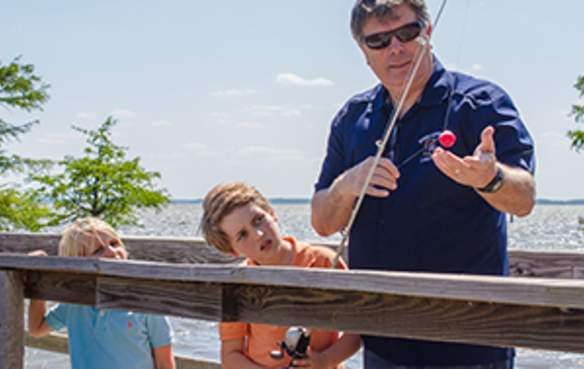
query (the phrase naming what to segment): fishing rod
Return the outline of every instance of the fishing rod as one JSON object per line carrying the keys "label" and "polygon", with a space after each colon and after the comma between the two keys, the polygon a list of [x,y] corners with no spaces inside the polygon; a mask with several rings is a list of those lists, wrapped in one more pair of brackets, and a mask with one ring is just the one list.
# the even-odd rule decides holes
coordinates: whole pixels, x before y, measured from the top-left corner
{"label": "fishing rod", "polygon": [[[376,142],[377,152],[374,158],[373,163],[369,171],[356,202],[353,208],[348,222],[341,232],[342,239],[333,261],[333,266],[336,266],[340,257],[346,248],[350,231],[355,221],[374,173],[384,152],[393,130],[401,114],[402,109],[417,72],[420,66],[425,53],[429,51],[428,42],[429,44],[429,36],[425,30],[422,35],[418,36],[417,41],[419,45],[414,58],[414,63],[410,69],[409,74],[404,86],[399,100],[382,139]],[[448,0],[443,0],[434,22],[434,29],[436,29]]]}

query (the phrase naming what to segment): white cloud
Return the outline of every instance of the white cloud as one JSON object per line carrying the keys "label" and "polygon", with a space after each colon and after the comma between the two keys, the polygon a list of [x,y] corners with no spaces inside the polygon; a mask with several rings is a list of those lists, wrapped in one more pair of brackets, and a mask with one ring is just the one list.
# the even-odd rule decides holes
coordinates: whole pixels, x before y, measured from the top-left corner
{"label": "white cloud", "polygon": [[203,156],[209,155],[210,153],[209,145],[198,142],[191,142],[184,145],[183,146],[188,153],[192,155]]}
{"label": "white cloud", "polygon": [[229,118],[231,116],[227,113],[223,112],[214,112],[210,113],[210,116],[214,118],[218,118],[225,119]]}
{"label": "white cloud", "polygon": [[302,114],[301,110],[293,108],[289,108],[281,106],[275,105],[254,105],[248,109],[254,115],[260,117],[270,117],[274,116],[293,117],[301,116]]}
{"label": "white cloud", "polygon": [[238,97],[255,94],[257,90],[251,89],[242,89],[232,88],[230,89],[229,89],[217,91],[212,92],[211,95],[217,97]]}
{"label": "white cloud", "polygon": [[485,78],[485,67],[483,64],[475,63],[470,65],[459,65],[455,63],[445,63],[445,68],[448,70],[455,71],[471,75],[480,78]]}
{"label": "white cloud", "polygon": [[276,77],[276,82],[287,85],[291,85],[307,87],[329,87],[334,85],[334,82],[328,79],[322,77],[311,79],[307,79],[293,73],[279,73]]}
{"label": "white cloud", "polygon": [[262,127],[262,124],[258,122],[252,121],[244,121],[237,124],[238,127],[246,129],[257,129]]}
{"label": "white cloud", "polygon": [[124,109],[118,108],[120,109],[114,109],[111,113],[111,115],[118,119],[132,119],[136,117],[136,113],[128,109]]}
{"label": "white cloud", "polygon": [[157,127],[170,128],[175,126],[176,125],[172,122],[163,120],[159,120],[152,123],[152,126]]}
{"label": "white cloud", "polygon": [[301,160],[305,158],[302,152],[295,150],[291,150],[279,149],[271,147],[263,146],[248,146],[239,150],[238,155],[248,158],[252,157],[257,158],[259,157],[276,160]]}

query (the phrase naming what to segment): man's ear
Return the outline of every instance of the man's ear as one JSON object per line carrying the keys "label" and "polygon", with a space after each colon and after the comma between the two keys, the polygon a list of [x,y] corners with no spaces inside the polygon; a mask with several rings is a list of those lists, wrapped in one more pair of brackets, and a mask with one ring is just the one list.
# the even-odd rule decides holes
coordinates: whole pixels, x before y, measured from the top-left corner
{"label": "man's ear", "polygon": [[366,51],[365,47],[363,43],[358,43],[358,46],[362,53],[365,59],[367,65],[371,65],[368,57],[368,53]]}

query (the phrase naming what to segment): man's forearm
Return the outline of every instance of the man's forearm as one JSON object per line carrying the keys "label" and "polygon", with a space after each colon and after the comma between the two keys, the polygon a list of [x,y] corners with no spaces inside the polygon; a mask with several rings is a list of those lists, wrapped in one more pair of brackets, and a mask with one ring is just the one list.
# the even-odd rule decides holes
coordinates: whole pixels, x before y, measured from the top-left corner
{"label": "man's forearm", "polygon": [[525,216],[532,212],[535,202],[535,182],[532,174],[523,169],[511,167],[499,164],[503,172],[504,177],[502,186],[496,193],[486,193],[477,191],[489,204],[498,210],[519,216]]}
{"label": "man's forearm", "polygon": [[338,189],[340,177],[338,177],[329,188],[318,191],[313,197],[311,204],[312,210],[311,215],[312,226],[320,236],[328,236],[340,230],[345,226],[349,219],[355,200],[354,196],[342,194]]}

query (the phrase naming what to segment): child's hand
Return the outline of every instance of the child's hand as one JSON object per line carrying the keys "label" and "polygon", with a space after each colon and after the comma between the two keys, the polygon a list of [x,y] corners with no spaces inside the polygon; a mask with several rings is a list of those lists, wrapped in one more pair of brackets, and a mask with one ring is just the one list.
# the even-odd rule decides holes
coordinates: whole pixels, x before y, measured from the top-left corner
{"label": "child's hand", "polygon": [[307,357],[304,359],[294,359],[292,366],[296,368],[323,369],[329,369],[328,359],[326,354],[318,352],[313,350],[309,347],[307,351]]}
{"label": "child's hand", "polygon": [[40,250],[35,250],[27,253],[27,255],[32,256],[48,256],[48,255],[45,250],[39,249]]}

